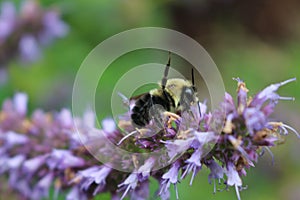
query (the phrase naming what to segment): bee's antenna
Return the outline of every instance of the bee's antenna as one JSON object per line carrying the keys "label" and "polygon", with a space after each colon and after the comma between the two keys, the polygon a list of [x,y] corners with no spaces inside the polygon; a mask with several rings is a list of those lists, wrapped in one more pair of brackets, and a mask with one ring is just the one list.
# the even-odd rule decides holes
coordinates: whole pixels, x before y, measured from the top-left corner
{"label": "bee's antenna", "polygon": [[192,83],[194,91],[195,91],[196,88],[195,87],[194,75],[194,71],[192,67]]}
{"label": "bee's antenna", "polygon": [[[196,92],[195,82],[194,77],[194,71],[192,67],[192,83],[193,87],[192,85],[194,92]],[[200,106],[199,101],[197,103],[200,116],[201,117],[202,113],[201,115],[201,110]]]}
{"label": "bee's antenna", "polygon": [[165,88],[167,81],[168,74],[170,66],[171,58],[171,52],[169,52],[169,56],[168,61],[166,65],[165,72],[164,70],[164,75],[162,79],[162,89],[165,90]]}

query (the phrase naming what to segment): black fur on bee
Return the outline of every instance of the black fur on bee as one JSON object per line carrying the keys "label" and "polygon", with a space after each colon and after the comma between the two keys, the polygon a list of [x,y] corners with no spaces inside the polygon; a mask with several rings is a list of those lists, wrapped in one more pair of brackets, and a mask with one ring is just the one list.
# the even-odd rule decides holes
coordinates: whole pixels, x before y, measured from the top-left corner
{"label": "black fur on bee", "polygon": [[147,93],[143,95],[135,102],[135,105],[132,110],[131,118],[135,125],[143,127],[143,126],[147,125],[152,118],[157,119],[158,119],[160,114],[161,114],[159,110],[157,110],[150,114],[150,110],[152,106],[157,105],[161,105],[164,110],[169,111],[176,106],[174,101],[168,93],[166,93],[160,96],[154,95],[149,94],[151,93]]}

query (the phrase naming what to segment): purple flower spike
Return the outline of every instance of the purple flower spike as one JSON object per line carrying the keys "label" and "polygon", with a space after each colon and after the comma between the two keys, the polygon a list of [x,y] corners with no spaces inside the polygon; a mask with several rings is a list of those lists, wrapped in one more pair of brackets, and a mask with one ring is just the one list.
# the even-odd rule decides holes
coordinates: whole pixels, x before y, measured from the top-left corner
{"label": "purple flower spike", "polygon": [[[213,192],[217,191],[216,182],[225,184],[226,188],[235,187],[237,199],[241,199],[239,191],[243,189],[241,176],[247,176],[247,170],[257,162],[262,149],[268,151],[273,156],[270,147],[278,145],[282,137],[293,131],[300,139],[299,132],[284,123],[271,121],[269,117],[273,112],[278,101],[282,99],[292,99],[279,96],[276,92],[279,87],[296,79],[291,79],[278,84],[271,85],[259,93],[252,99],[247,96],[248,90],[243,80],[238,80],[237,103],[235,103],[231,95],[227,93],[219,109],[207,113],[206,103],[201,104],[201,116],[197,104],[191,105],[190,112],[169,113],[168,120],[151,120],[150,124],[141,128],[136,128],[132,123],[130,117],[133,101],[128,101],[129,111],[121,116],[117,127],[113,119],[109,118],[102,121],[102,129],[95,128],[96,114],[89,110],[81,117],[73,118],[70,111],[65,109],[58,113],[48,113],[41,110],[34,111],[32,117],[27,117],[27,97],[24,93],[16,95],[14,99],[5,101],[0,112],[0,174],[8,178],[9,187],[27,198],[34,199],[40,199],[48,196],[50,186],[54,186],[54,198],[61,191],[69,191],[65,199],[87,199],[102,193],[108,192],[112,195],[112,199],[123,199],[127,197],[138,200],[147,199],[149,195],[149,181],[151,177],[159,181],[160,187],[157,193],[163,200],[170,199],[170,185],[174,186],[177,200],[179,196],[177,188],[180,179],[185,179],[187,174],[192,173],[191,184],[198,173],[205,165],[211,170],[208,179],[209,183],[214,183]],[[105,135],[119,148],[124,148],[129,152],[134,152],[134,156],[127,156],[116,154],[111,147],[104,142]],[[98,153],[110,158],[104,165],[92,156],[86,147],[90,147]],[[111,168],[116,160],[124,169],[131,167],[131,174]],[[27,17],[37,15],[32,10],[38,9],[34,6],[27,8]],[[147,152],[156,153],[163,149],[163,154],[152,154],[149,158]],[[172,162],[169,166],[163,165]]]}

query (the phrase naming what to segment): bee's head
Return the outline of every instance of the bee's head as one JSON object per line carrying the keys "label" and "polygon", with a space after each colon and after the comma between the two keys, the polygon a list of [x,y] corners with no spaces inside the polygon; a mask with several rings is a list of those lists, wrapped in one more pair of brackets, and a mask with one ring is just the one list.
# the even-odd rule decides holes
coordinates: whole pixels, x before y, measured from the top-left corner
{"label": "bee's head", "polygon": [[[165,89],[174,99],[176,105],[178,105],[179,102],[181,98],[183,90],[187,88],[190,88],[191,95],[194,91],[192,90],[193,86],[192,83],[186,80],[177,78],[173,78],[175,79],[168,79],[166,85]],[[184,90],[187,92],[188,92],[188,90]]]}

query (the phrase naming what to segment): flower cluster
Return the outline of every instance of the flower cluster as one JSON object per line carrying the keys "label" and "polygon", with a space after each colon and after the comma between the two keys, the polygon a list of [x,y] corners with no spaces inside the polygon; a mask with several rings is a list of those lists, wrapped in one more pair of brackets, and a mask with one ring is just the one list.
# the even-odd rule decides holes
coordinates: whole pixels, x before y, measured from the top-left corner
{"label": "flower cluster", "polygon": [[20,12],[18,14],[16,6],[12,2],[8,1],[1,3],[0,8],[0,69],[4,74],[4,70],[11,59],[17,56],[24,62],[31,62],[37,60],[41,55],[40,47],[51,43],[56,38],[64,37],[68,31],[68,27],[60,18],[58,10],[45,10],[34,0],[24,0],[20,8]]}
{"label": "flower cluster", "polygon": [[292,79],[267,87],[252,98],[247,97],[248,89],[243,81],[236,79],[238,83],[237,100],[235,104],[231,95],[225,94],[224,100],[219,109],[209,113],[204,102],[191,106],[191,110],[181,113],[163,113],[162,121],[152,120],[146,127],[138,128],[133,126],[130,119],[131,109],[134,103],[123,97],[130,110],[119,118],[118,128],[112,119],[103,120],[101,129],[96,128],[95,115],[92,111],[87,111],[82,118],[73,118],[70,111],[65,109],[57,113],[46,113],[41,110],[35,110],[29,118],[27,114],[27,95],[19,93],[11,100],[4,101],[0,116],[0,174],[7,175],[9,187],[15,190],[27,199],[42,199],[48,197],[50,188],[53,188],[55,198],[63,190],[68,192],[65,199],[87,199],[99,194],[109,192],[113,199],[122,199],[128,196],[132,199],[147,199],[149,195],[149,178],[152,177],[157,180],[160,186],[155,194],[163,199],[170,199],[169,187],[173,184],[178,198],[177,184],[192,173],[190,185],[198,172],[205,166],[210,170],[209,181],[214,183],[214,191],[217,191],[216,180],[226,188],[231,186],[235,188],[239,200],[239,192],[243,187],[241,176],[246,175],[246,170],[254,165],[263,150],[275,145],[278,140],[290,130],[299,135],[295,130],[282,122],[270,121],[269,117],[280,99],[293,99],[279,96],[276,92],[279,87],[296,79]]}

